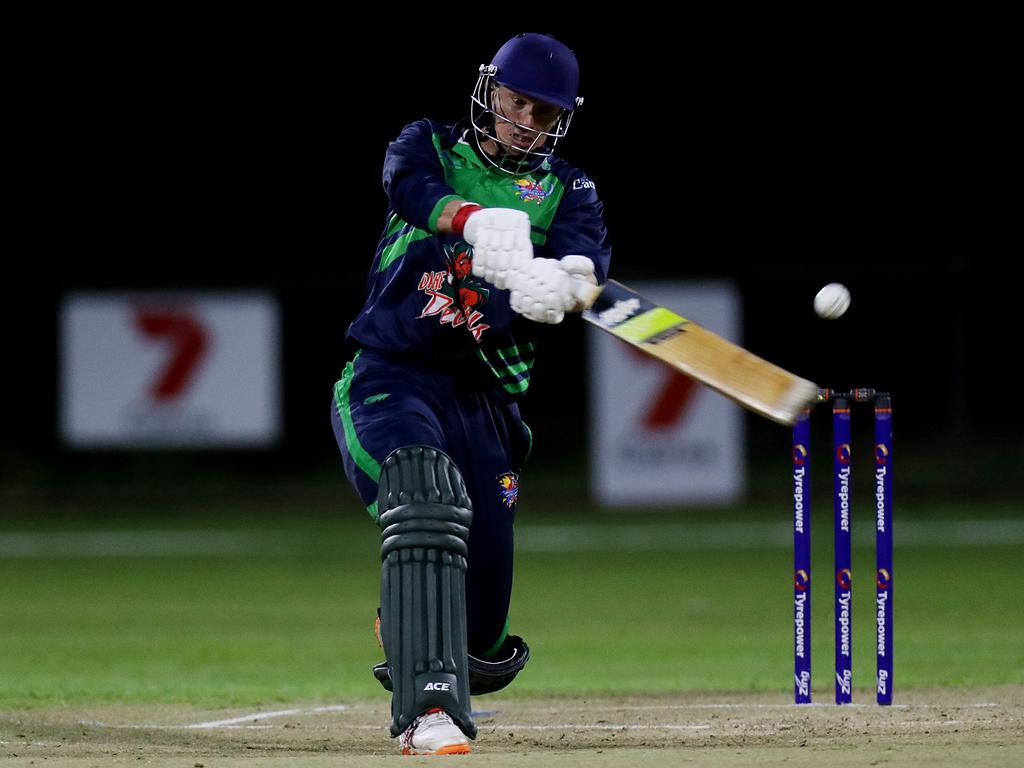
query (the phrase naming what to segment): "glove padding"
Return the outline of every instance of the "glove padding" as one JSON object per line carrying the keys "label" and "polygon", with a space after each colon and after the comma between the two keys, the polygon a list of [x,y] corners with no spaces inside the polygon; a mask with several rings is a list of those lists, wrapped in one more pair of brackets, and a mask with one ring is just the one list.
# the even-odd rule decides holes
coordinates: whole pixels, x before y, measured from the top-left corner
{"label": "glove padding", "polygon": [[[522,271],[514,273],[510,281],[510,306],[514,311],[536,322],[556,324],[563,320],[565,312],[582,308],[583,299],[589,294],[589,287],[596,284],[592,262],[584,256],[573,256],[570,261],[541,258],[534,258]],[[589,272],[586,265],[581,260],[589,261]],[[569,272],[570,267],[577,272]]]}
{"label": "glove padding", "polygon": [[523,270],[533,257],[533,247],[530,239],[531,225],[528,215],[522,211],[506,208],[484,208],[473,213],[467,218],[462,231],[463,238],[473,247],[472,271],[475,276],[482,278],[499,289],[508,288],[509,276]]}

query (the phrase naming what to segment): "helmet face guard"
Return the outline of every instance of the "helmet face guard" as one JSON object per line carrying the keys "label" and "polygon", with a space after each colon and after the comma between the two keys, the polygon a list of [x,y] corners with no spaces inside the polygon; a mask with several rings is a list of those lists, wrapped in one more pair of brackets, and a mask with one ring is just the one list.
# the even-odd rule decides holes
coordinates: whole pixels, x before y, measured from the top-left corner
{"label": "helmet face guard", "polygon": [[[471,118],[477,144],[482,156],[498,169],[511,174],[529,173],[538,170],[554,153],[556,145],[565,136],[575,110],[584,100],[577,95],[579,73],[575,56],[566,46],[548,35],[529,33],[514,37],[503,45],[489,65],[481,65],[478,79],[471,98]],[[499,84],[538,101],[554,105],[561,110],[557,119],[545,130],[522,125],[505,116],[497,102],[496,93]],[[536,137],[528,147],[516,146],[498,137],[498,124],[512,126],[522,135]],[[481,147],[483,141],[494,142],[498,148],[497,156],[493,157]]]}
{"label": "helmet face guard", "polygon": [[[499,149],[498,157],[493,157],[481,148],[481,153],[494,167],[511,174],[520,174],[536,171],[552,156],[558,143],[567,133],[574,111],[563,109],[553,126],[548,131],[522,125],[504,116],[496,102],[496,91],[498,83],[494,80],[493,65],[481,65],[480,74],[471,99],[471,119],[475,132],[477,144],[487,140],[495,142]],[[528,148],[517,147],[499,138],[496,128],[500,122],[518,129],[523,134],[536,137]]]}

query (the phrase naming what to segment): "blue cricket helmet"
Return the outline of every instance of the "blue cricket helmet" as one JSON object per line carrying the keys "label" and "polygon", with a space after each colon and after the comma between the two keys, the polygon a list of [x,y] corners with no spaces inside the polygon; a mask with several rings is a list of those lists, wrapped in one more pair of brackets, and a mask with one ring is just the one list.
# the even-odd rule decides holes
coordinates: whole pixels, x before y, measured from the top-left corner
{"label": "blue cricket helmet", "polygon": [[[471,98],[471,118],[477,143],[482,155],[497,168],[508,173],[519,174],[537,171],[551,157],[559,140],[565,136],[575,110],[584,100],[578,96],[579,70],[575,55],[568,47],[550,35],[535,33],[524,33],[510,39],[495,54],[490,64],[481,65],[476,86]],[[561,113],[555,125],[548,131],[530,130],[538,135],[536,145],[525,152],[511,152],[511,147],[499,138],[495,129],[496,122],[512,123],[508,118],[496,111],[492,98],[494,89],[498,84],[531,98],[560,107]],[[498,154],[494,156],[483,149],[482,142],[498,144]]]}
{"label": "blue cricket helmet", "polygon": [[494,78],[496,82],[523,94],[571,111],[576,107],[579,73],[576,57],[570,49],[550,35],[533,33],[525,33],[512,38],[503,45],[494,56],[491,63],[497,69]]}

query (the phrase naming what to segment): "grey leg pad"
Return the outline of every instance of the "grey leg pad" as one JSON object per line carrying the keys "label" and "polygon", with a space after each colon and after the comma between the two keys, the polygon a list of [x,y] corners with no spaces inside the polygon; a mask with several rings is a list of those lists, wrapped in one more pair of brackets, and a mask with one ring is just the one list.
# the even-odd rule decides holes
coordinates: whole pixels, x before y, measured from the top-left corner
{"label": "grey leg pad", "polygon": [[395,450],[382,465],[378,497],[381,529],[381,634],[393,689],[391,735],[398,736],[421,712],[433,707],[442,707],[469,738],[476,738],[476,728],[471,715],[466,630],[465,574],[472,509],[461,474],[447,454],[427,446],[409,446]]}

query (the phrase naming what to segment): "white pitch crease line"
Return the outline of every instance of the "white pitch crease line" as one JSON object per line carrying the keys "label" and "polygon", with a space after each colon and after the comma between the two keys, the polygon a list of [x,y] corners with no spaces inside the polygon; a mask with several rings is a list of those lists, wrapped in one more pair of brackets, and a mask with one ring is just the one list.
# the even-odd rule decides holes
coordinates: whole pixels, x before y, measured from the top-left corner
{"label": "white pitch crease line", "polygon": [[565,724],[543,725],[511,724],[497,724],[483,723],[480,727],[497,731],[514,730],[535,730],[539,731],[556,730],[708,730],[712,726],[705,724],[684,725],[672,724]]}
{"label": "white pitch crease line", "polygon": [[[522,730],[534,730],[538,731],[555,730],[708,730],[712,726],[703,724],[691,725],[666,724],[662,725],[644,724],[566,724],[544,725],[512,724],[482,722],[477,725],[480,730],[495,732]],[[339,726],[339,730],[366,730],[387,731],[387,725],[348,724]]]}
{"label": "white pitch crease line", "polygon": [[910,727],[925,726],[929,727],[967,724],[972,725],[978,725],[989,724],[997,721],[993,719],[980,719],[978,720],[941,720],[937,721],[931,720],[919,720],[907,721],[897,724],[903,727]]}
{"label": "white pitch crease line", "polygon": [[[588,730],[616,731],[649,730],[696,731],[709,730],[712,726],[705,724],[607,724],[571,723],[544,725],[493,723],[481,723],[480,728],[492,731],[508,731],[523,730],[536,731],[569,730],[579,731]],[[218,728],[228,730],[262,730],[283,728],[276,725],[240,725],[241,721],[254,719],[251,715],[244,718],[233,718],[225,720],[185,725],[141,724],[111,725],[95,721],[80,721],[80,724],[101,727],[124,729],[155,729],[164,730],[207,729]],[[264,718],[340,710],[329,707],[307,710],[288,710],[257,714]],[[373,730],[383,732],[387,730],[387,725],[347,724],[339,726],[340,730]]]}
{"label": "white pitch crease line", "polygon": [[[610,704],[605,707],[591,707],[596,710],[637,711],[691,709],[783,709],[796,711],[806,709],[816,709],[837,710],[851,708],[869,708],[881,711],[888,709],[947,709],[952,710],[986,708],[1000,708],[999,703],[983,702],[967,704],[896,704],[881,706],[874,704],[856,703],[846,704],[841,707],[830,703],[816,702],[811,704],[798,705],[793,703],[767,704],[763,703],[717,703],[695,704],[637,705],[620,705]],[[556,712],[561,710],[549,708],[548,712]]]}
{"label": "white pitch crease line", "polygon": [[[80,720],[78,725],[82,725],[113,729],[164,730],[176,730],[193,729],[195,726],[187,725],[147,724],[111,724],[100,721],[86,720]],[[284,726],[272,725],[229,725],[220,727],[225,730],[263,730],[284,729]]]}
{"label": "white pitch crease line", "polygon": [[210,721],[182,726],[180,727],[191,729],[200,729],[224,727],[242,723],[281,717],[304,714],[315,714],[331,712],[342,712],[349,709],[344,705],[331,705],[311,708],[299,708],[266,712],[259,712],[222,720]]}
{"label": "white pitch crease line", "polygon": [[347,705],[330,705],[310,708],[300,708],[252,713],[227,719],[180,725],[156,724],[131,724],[113,725],[97,721],[79,721],[80,724],[111,728],[142,729],[194,729],[235,728],[244,727],[252,729],[272,728],[279,727],[274,725],[260,726],[254,725],[240,726],[241,723],[250,723],[261,720],[299,715],[344,712],[350,709]]}
{"label": "white pitch crease line", "polygon": [[[284,727],[276,725],[252,725],[256,721],[299,715],[347,712],[354,710],[346,705],[329,705],[309,708],[297,708],[253,713],[225,719],[188,724],[110,724],[99,721],[81,720],[79,724],[106,728],[127,729],[183,730],[212,729],[219,728],[229,730],[270,730]],[[711,725],[646,724],[567,724],[545,725],[510,724],[486,722],[488,716],[478,717],[482,722],[480,727],[495,730],[556,730],[560,729],[583,730],[708,730]],[[781,709],[795,711],[810,708],[822,710],[838,710],[835,705],[820,703],[808,705],[772,704],[709,703],[704,704],[644,705],[609,705],[605,707],[593,707],[593,711],[645,711],[694,709],[698,710],[717,709],[731,710],[758,709]],[[892,709],[939,709],[960,710],[1001,708],[1000,704],[991,701],[965,704],[894,704],[877,710]],[[947,725],[991,721],[943,720],[939,721],[909,721],[907,725]],[[386,730],[386,725],[345,724],[340,727],[348,730]],[[872,705],[854,703],[843,707],[876,708]],[[555,713],[562,711],[556,707],[540,711]],[[0,740],[0,744],[12,744]]]}
{"label": "white pitch crease line", "polygon": [[63,742],[13,742],[0,740],[0,745],[7,745],[29,747],[59,747],[63,746]]}

